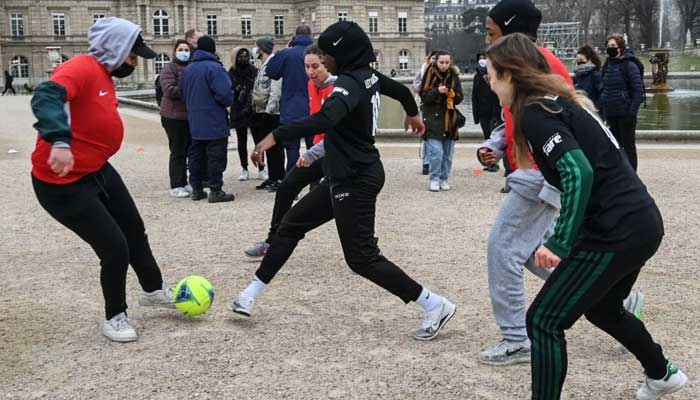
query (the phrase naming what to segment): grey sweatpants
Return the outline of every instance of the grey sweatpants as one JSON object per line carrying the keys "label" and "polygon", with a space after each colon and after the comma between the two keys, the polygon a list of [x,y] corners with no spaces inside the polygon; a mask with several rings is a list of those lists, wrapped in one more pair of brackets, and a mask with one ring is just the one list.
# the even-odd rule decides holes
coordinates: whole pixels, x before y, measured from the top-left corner
{"label": "grey sweatpants", "polygon": [[504,339],[518,341],[527,340],[526,321],[527,308],[524,290],[524,266],[545,281],[551,272],[534,266],[534,251],[552,234],[556,217],[559,210],[546,202],[519,194],[517,190],[511,190],[505,198],[488,238],[487,258],[489,289],[495,319],[500,328]]}

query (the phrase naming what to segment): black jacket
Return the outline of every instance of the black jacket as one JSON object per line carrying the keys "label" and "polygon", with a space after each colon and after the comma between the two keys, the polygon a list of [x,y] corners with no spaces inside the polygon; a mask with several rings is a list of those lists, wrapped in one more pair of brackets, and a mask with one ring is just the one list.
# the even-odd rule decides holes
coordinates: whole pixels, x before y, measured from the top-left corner
{"label": "black jacket", "polygon": [[485,77],[481,68],[477,68],[474,79],[472,94],[472,111],[475,124],[479,124],[483,120],[491,122],[496,120],[500,122],[501,116],[501,109],[499,100],[496,94],[491,90],[490,86]]}
{"label": "black jacket", "polygon": [[231,128],[246,128],[251,126],[251,120],[253,112],[252,105],[252,93],[257,72],[257,68],[251,64],[247,64],[243,66],[234,65],[229,69],[228,73],[232,83],[232,89],[234,93],[234,101],[230,109]]}

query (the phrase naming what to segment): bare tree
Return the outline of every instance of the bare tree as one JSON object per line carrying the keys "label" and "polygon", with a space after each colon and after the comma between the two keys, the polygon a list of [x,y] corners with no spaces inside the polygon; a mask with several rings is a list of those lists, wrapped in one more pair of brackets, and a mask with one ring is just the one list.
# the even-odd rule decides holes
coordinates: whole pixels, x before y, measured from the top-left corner
{"label": "bare tree", "polygon": [[691,41],[692,45],[695,45],[696,35],[696,31],[693,29],[695,24],[700,16],[700,0],[675,0],[677,6],[678,6],[681,16],[681,29],[680,33],[681,49],[685,48],[686,42],[686,33],[689,29],[691,33]]}
{"label": "bare tree", "polygon": [[647,47],[653,47],[655,44],[655,33],[659,30],[655,29],[658,26],[656,17],[659,11],[659,0],[632,0],[630,5],[632,10],[633,15],[638,25],[640,37],[641,41],[646,44]]}

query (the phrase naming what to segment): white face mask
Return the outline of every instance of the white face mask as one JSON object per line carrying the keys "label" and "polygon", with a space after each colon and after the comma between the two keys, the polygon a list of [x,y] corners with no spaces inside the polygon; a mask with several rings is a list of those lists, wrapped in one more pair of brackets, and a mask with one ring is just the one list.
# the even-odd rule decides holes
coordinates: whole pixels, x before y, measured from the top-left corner
{"label": "white face mask", "polygon": [[480,67],[485,68],[483,69],[487,68],[487,63],[486,59],[479,59],[478,63]]}

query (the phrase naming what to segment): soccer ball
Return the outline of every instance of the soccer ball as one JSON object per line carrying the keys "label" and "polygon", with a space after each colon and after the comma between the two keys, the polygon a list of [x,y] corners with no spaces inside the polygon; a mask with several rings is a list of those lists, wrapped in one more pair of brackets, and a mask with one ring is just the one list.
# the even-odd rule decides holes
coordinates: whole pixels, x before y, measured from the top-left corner
{"label": "soccer ball", "polygon": [[207,279],[201,276],[191,275],[181,280],[174,289],[173,298],[176,308],[184,314],[190,316],[200,315],[208,310],[213,302],[214,298],[214,292],[213,287]]}

